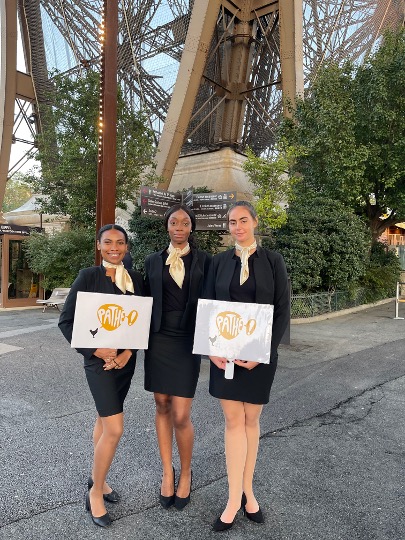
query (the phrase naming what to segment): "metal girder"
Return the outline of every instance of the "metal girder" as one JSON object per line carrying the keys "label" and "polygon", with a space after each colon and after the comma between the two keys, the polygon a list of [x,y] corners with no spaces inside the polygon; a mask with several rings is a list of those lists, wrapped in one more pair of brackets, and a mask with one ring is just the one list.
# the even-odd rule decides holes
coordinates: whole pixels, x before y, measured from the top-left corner
{"label": "metal girder", "polygon": [[[164,188],[168,186],[181,150],[194,145],[201,145],[202,138],[217,146],[230,146],[236,149],[242,148],[256,139],[260,139],[260,134],[263,130],[274,131],[275,121],[268,111],[275,85],[282,83],[284,95],[293,102],[297,93],[303,92],[302,58],[302,30],[300,26],[302,15],[301,1],[297,0],[283,0],[282,10],[277,1],[241,0],[226,0],[219,3],[209,2],[194,4],[185,49],[191,36],[196,36],[205,43],[211,42],[211,54],[188,56],[182,55],[178,78],[158,148],[157,172],[166,179],[160,186]],[[204,26],[208,11],[217,15],[217,24]],[[284,19],[283,30],[278,22],[282,15]],[[253,143],[256,152],[262,145]],[[201,83],[201,88],[197,92],[195,87]],[[278,107],[277,101],[272,112]]]}
{"label": "metal girder", "polygon": [[6,184],[9,174],[9,166],[12,142],[16,140],[13,134],[15,126],[14,113],[15,104],[17,99],[20,110],[16,120],[17,126],[27,119],[26,111],[21,102],[25,101],[34,102],[35,96],[31,79],[28,75],[17,71],[17,0],[0,0],[1,51],[0,102],[0,204],[4,200]]}
{"label": "metal girder", "polygon": [[[286,82],[290,81],[292,96],[299,82],[281,68],[283,63],[292,64],[286,45],[280,48],[280,33],[283,23],[279,14],[290,6],[293,0],[222,0],[216,24],[214,28],[201,84],[198,89],[182,149],[183,154],[220,148],[222,144],[233,144],[242,150],[249,144],[258,154],[266,151],[273,146],[275,129],[281,110],[281,84],[286,94]],[[161,80],[159,71],[173,59],[173,73],[176,73],[183,49],[193,4],[201,4],[199,0],[118,0],[119,20],[118,64],[121,88],[129,107],[146,110],[158,138],[169,107],[172,81]],[[354,59],[368,52],[384,28],[404,25],[404,0],[303,0],[304,52],[304,76],[307,84],[316,78],[319,68],[328,57],[338,60],[346,58]],[[100,59],[98,37],[98,27],[101,15],[102,0],[18,0],[17,4],[25,15],[21,17],[28,69],[34,78],[36,94],[39,104],[52,87],[47,74],[45,49],[43,41],[40,8],[46,12],[56,29],[55,34],[46,45],[50,49],[56,41],[59,47],[59,35],[64,37],[63,52],[69,48],[68,60],[71,67],[65,74],[78,77],[83,67],[94,66],[99,69]],[[249,39],[244,35],[246,27],[252,35]],[[0,0],[0,4],[9,5],[9,0]],[[53,33],[48,25],[46,38]],[[299,17],[290,23],[293,28]],[[293,42],[289,44],[290,51],[295,47]],[[245,67],[247,76],[243,81]]]}
{"label": "metal girder", "polygon": [[202,77],[210,47],[211,40],[217,20],[221,0],[200,0],[194,4],[187,36],[176,82],[158,149],[158,159],[156,172],[164,178],[165,182],[159,186],[163,189],[167,189],[182,146]]}

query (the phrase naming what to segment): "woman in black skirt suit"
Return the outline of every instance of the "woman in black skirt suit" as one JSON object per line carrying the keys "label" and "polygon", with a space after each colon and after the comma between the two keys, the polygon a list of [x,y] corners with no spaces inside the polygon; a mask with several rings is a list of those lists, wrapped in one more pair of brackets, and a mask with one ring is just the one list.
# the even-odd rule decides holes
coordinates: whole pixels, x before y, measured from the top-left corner
{"label": "woman in black skirt suit", "polygon": [[[102,527],[110,526],[111,520],[103,501],[118,502],[119,496],[106,482],[106,477],[115,454],[116,449],[123,432],[123,404],[131,383],[136,361],[136,351],[105,348],[97,349],[76,349],[83,356],[86,376],[98,413],[93,432],[94,456],[92,474],[88,482],[89,491],[86,497],[86,508],[91,514],[94,523]],[[101,252],[102,262],[101,266],[87,268],[80,271],[72,286],[59,319],[59,327],[67,340],[71,343],[77,293],[78,291],[116,294],[143,295],[143,279],[139,272],[125,270],[122,261],[127,251],[128,238],[125,230],[118,225],[109,224],[101,228],[97,236],[97,248]]]}
{"label": "woman in black skirt suit", "polygon": [[268,304],[274,305],[274,312],[270,364],[260,364],[253,359],[249,361],[235,360],[234,379],[225,379],[224,374],[227,359],[211,355],[210,384],[210,393],[220,401],[225,418],[225,449],[229,488],[228,501],[224,511],[214,524],[214,531],[227,530],[232,526],[236,515],[242,504],[245,515],[251,520],[259,523],[265,520],[253,492],[253,478],[259,444],[260,428],[259,421],[263,405],[269,402],[269,396],[277,365],[277,349],[289,321],[289,298],[286,268],[282,256],[278,253],[266,250],[256,245],[254,231],[258,224],[256,212],[251,204],[245,201],[241,201],[232,206],[228,213],[229,230],[235,242],[235,248],[216,255],[212,261],[205,294],[207,298],[226,301]]}
{"label": "woman in black skirt suit", "polygon": [[[162,506],[166,509],[173,505],[180,511],[189,503],[192,481],[191,462],[194,437],[194,431],[190,416],[200,368],[200,356],[192,354],[193,340],[197,303],[203,289],[204,277],[209,269],[210,255],[189,245],[189,236],[196,226],[194,213],[185,205],[174,205],[165,213],[164,224],[170,238],[170,246],[147,257],[145,262],[146,276],[146,290],[153,298],[152,320],[148,349],[145,353],[145,389],[154,393],[156,408],[155,422],[163,472],[159,499]],[[175,494],[175,472],[172,463],[172,451],[173,431],[176,438],[179,453],[181,468],[177,490]]]}

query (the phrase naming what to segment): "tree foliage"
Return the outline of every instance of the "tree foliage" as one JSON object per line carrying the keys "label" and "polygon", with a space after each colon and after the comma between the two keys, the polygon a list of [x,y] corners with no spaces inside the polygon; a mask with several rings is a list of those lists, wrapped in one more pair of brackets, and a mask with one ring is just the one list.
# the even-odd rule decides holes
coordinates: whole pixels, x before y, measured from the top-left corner
{"label": "tree foliage", "polygon": [[347,289],[353,287],[364,274],[369,255],[370,243],[370,237],[363,222],[352,211],[341,204],[322,195],[307,193],[305,198],[301,196],[296,197],[287,211],[288,216],[287,223],[277,231],[275,248],[283,254],[291,278],[292,288],[295,293],[323,291],[333,291],[337,289]]}
{"label": "tree foliage", "polygon": [[[134,211],[129,222],[129,231],[132,237],[131,244],[131,253],[134,263],[134,268],[142,272],[144,271],[144,263],[147,256],[152,253],[165,248],[169,243],[169,237],[163,225],[163,221],[161,218],[149,217],[143,217],[141,213],[141,208],[137,206]],[[192,234],[192,239],[195,245],[200,249],[212,254],[217,253],[222,245],[222,237],[220,233],[216,231],[197,231]],[[191,188],[196,193],[206,193],[211,191],[205,187]]]}
{"label": "tree foliage", "polygon": [[401,269],[399,260],[395,252],[388,251],[386,245],[380,242],[377,242],[373,244],[369,260],[365,272],[360,281],[360,285],[364,287],[367,291],[367,301],[372,302],[382,299],[395,296],[396,292],[396,285],[400,278]]}
{"label": "tree foliage", "polygon": [[251,182],[255,186],[254,194],[257,198],[256,203],[256,209],[258,214],[261,230],[264,232],[280,228],[286,221],[287,217],[286,208],[292,194],[292,189],[295,181],[294,177],[288,174],[291,168],[292,156],[290,155],[291,149],[287,147],[286,152],[278,152],[273,159],[269,160],[256,156],[251,149],[247,149],[247,159],[243,166],[243,168]]}
{"label": "tree foliage", "polygon": [[94,231],[89,229],[75,229],[75,230],[60,232],[52,234],[32,232],[30,236],[24,239],[24,247],[30,269],[34,272],[43,275],[41,286],[50,291],[56,287],[70,287],[77,275],[80,269],[90,266],[94,263],[94,258],[95,238]]}
{"label": "tree foliage", "polygon": [[[54,92],[50,98],[52,106],[47,109],[46,129],[38,138],[38,155],[42,168],[42,173],[34,183],[35,191],[47,196],[42,203],[42,212],[56,214],[69,215],[72,227],[94,227],[96,211],[98,141],[99,74],[90,70],[76,80],[58,73],[53,77],[54,85]],[[153,136],[143,113],[134,113],[128,109],[120,92],[118,92],[117,117],[117,206],[126,209],[125,201],[132,199],[136,190],[139,186],[141,173],[151,166],[154,155]]]}
{"label": "tree foliage", "polygon": [[304,100],[298,101],[293,120],[284,122],[282,130],[284,144],[296,155],[295,172],[302,176],[303,185],[318,193],[338,200],[366,219],[375,242],[386,227],[405,218],[405,169],[403,157],[405,153],[405,30],[395,33],[387,33],[378,49],[359,66],[347,63],[343,66],[331,63],[322,68]]}
{"label": "tree foliage", "polygon": [[30,183],[31,177],[17,172],[12,178],[7,181],[5,193],[2,208],[1,208],[3,212],[9,212],[18,208],[30,199],[33,193]]}

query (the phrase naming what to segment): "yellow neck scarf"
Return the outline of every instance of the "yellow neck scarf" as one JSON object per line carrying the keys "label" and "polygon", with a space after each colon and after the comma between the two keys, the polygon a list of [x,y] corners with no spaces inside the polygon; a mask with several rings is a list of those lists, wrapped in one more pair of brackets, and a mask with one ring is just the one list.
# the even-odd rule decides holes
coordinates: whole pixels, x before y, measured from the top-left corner
{"label": "yellow neck scarf", "polygon": [[240,252],[241,263],[240,282],[240,286],[248,279],[249,275],[249,269],[248,260],[250,255],[249,251],[257,248],[257,244],[255,240],[251,245],[247,247],[243,247],[236,243],[234,248]]}
{"label": "yellow neck scarf", "polygon": [[128,291],[134,293],[134,288],[132,280],[128,272],[125,268],[122,262],[118,265],[110,263],[104,260],[103,259],[102,265],[106,268],[115,268],[116,272],[115,273],[115,283],[120,290],[125,294],[127,290]]}
{"label": "yellow neck scarf", "polygon": [[176,248],[170,243],[168,250],[169,255],[167,259],[165,264],[170,266],[169,273],[178,286],[181,288],[184,280],[185,274],[185,270],[184,263],[181,257],[189,252],[190,248],[188,242],[183,249]]}

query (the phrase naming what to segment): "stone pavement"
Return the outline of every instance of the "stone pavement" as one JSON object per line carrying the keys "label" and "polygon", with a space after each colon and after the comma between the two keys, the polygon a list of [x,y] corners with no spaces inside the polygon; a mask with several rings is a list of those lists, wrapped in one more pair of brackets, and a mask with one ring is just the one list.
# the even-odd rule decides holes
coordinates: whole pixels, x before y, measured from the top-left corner
{"label": "stone pavement", "polygon": [[[239,514],[234,527],[226,533],[213,533],[210,526],[223,509],[227,492],[223,439],[223,420],[218,401],[208,395],[208,360],[203,361],[193,412],[196,435],[193,465],[193,488],[191,502],[183,512],[163,510],[157,502],[161,474],[154,428],[154,406],[152,396],[143,390],[143,362],[140,354],[133,383],[126,404],[126,429],[109,477],[110,483],[122,494],[122,503],[108,506],[115,523],[107,530],[97,529],[84,509],[84,498],[91,461],[91,430],[94,419],[94,406],[85,381],[80,356],[70,348],[57,328],[58,313],[51,310],[0,310],[0,540],[157,539],[161,540],[226,538],[250,540],[402,540],[405,536],[405,452],[405,381],[404,320],[394,320],[394,302],[375,307],[326,320],[291,326],[291,345],[280,347],[280,362],[270,400],[262,415],[262,433],[256,475],[256,494],[266,516],[265,525],[254,524]],[[174,464],[178,471],[178,458],[175,454]]]}

